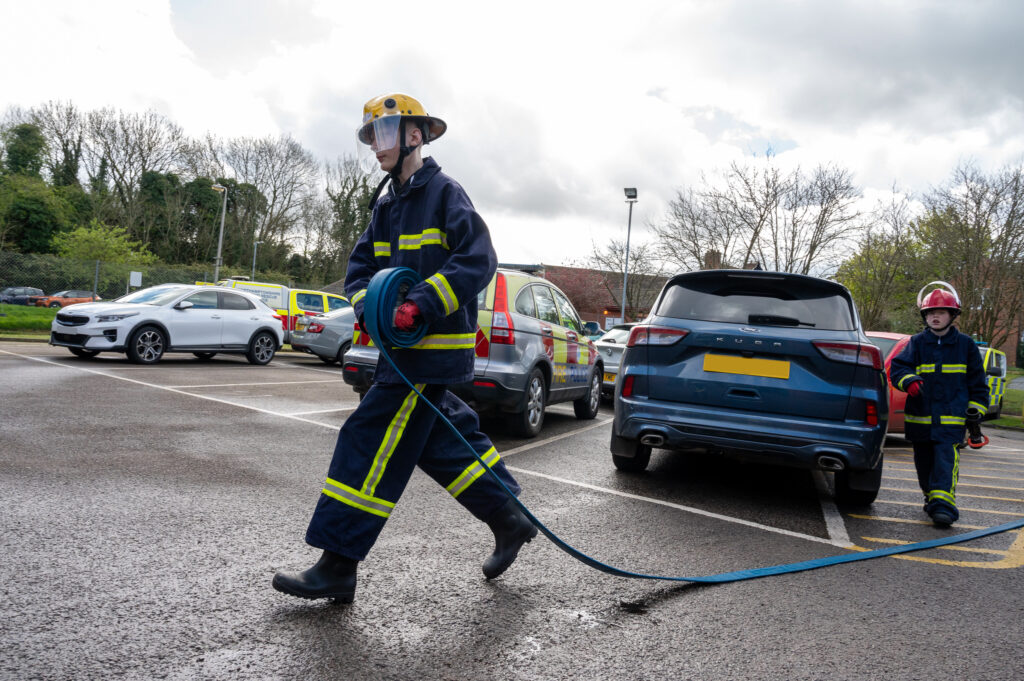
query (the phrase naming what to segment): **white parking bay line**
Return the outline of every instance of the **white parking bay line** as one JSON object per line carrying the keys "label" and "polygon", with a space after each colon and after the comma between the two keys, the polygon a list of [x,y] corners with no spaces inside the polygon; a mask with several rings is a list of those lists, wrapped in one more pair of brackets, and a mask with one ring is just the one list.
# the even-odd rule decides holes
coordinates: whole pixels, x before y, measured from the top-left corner
{"label": "white parking bay line", "polygon": [[349,407],[343,407],[339,408],[310,411],[291,412],[283,415],[290,416],[303,415],[327,413],[331,413],[347,411],[353,411],[357,406],[351,406]]}
{"label": "white parking bay line", "polygon": [[774,527],[742,519],[719,514],[701,509],[687,506],[654,498],[642,496],[567,479],[518,467],[506,466],[510,471],[526,475],[538,477],[560,483],[611,495],[668,507],[730,523],[738,524],[769,532],[829,545],[844,546],[833,540]]}
{"label": "white parking bay line", "polygon": [[332,383],[343,382],[343,379],[336,379],[332,380],[287,381],[239,383],[215,384],[185,385],[177,385],[165,386],[169,388],[182,389],[229,387],[260,386],[301,384],[301,385],[317,383]]}
{"label": "white parking bay line", "polygon": [[75,370],[156,389],[241,408],[269,415],[276,416],[337,430],[338,426],[333,424],[324,423],[296,416],[245,405],[201,394],[191,393],[181,389],[164,386],[78,366],[74,366],[46,359],[23,355],[0,349],[0,353],[11,355],[24,359],[71,370]]}
{"label": "white parking bay line", "polygon": [[609,418],[598,421],[594,424],[555,436],[534,441],[528,444],[524,445],[505,451],[500,452],[501,458],[506,458],[511,455],[526,451],[560,440],[577,435],[592,429],[600,427],[612,422],[613,418]]}
{"label": "white parking bay line", "polygon": [[812,475],[819,494],[819,502],[821,506],[829,537],[835,545],[850,548],[855,546],[850,539],[844,522],[833,500],[828,483],[823,472],[819,470],[814,470]]}

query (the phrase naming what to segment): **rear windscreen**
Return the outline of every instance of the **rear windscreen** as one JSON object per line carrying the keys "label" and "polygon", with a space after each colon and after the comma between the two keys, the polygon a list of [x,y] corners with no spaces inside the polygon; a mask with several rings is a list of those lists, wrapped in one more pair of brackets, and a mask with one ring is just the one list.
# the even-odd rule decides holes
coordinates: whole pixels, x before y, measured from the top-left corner
{"label": "rear windscreen", "polygon": [[730,278],[724,279],[696,279],[677,282],[667,290],[656,312],[658,316],[749,325],[840,330],[855,329],[849,302],[833,288],[782,280]]}

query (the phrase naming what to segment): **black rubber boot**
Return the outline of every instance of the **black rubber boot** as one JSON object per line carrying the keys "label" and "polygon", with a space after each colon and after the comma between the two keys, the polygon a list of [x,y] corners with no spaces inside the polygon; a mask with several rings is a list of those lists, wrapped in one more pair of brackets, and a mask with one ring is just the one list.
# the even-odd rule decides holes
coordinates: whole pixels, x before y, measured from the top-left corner
{"label": "black rubber boot", "polygon": [[325,550],[318,562],[312,567],[300,573],[276,573],[271,584],[275,589],[286,594],[308,599],[330,598],[341,603],[351,603],[354,599],[358,561]]}
{"label": "black rubber boot", "polygon": [[487,579],[492,579],[502,574],[515,560],[521,547],[537,535],[538,530],[522,512],[515,500],[510,500],[487,520],[487,524],[495,535],[495,552],[483,563],[483,573]]}

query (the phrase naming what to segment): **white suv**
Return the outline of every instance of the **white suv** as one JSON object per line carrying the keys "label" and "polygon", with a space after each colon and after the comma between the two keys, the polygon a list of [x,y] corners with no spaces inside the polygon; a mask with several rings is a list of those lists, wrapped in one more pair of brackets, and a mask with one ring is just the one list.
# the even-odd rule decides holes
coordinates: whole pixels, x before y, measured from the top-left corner
{"label": "white suv", "polygon": [[51,327],[50,345],[67,347],[77,357],[92,357],[104,351],[126,352],[131,361],[141,365],[158,362],[165,352],[190,352],[200,359],[208,359],[219,353],[245,354],[250,363],[261,365],[269,363],[284,341],[280,317],[256,296],[248,293],[219,287],[176,284],[167,284],[137,291],[111,302],[82,303],[68,306],[58,313]]}

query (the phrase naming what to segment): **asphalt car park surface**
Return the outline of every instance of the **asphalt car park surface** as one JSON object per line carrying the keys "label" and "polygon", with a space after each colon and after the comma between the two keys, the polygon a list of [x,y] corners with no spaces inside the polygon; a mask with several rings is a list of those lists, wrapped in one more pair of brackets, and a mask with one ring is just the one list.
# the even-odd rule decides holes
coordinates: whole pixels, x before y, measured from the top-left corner
{"label": "asphalt car park surface", "polygon": [[[361,571],[355,603],[349,607],[289,598],[269,588],[275,570],[308,568],[317,553],[301,542],[341,424],[358,402],[339,372],[308,355],[281,352],[268,366],[249,366],[243,357],[168,356],[156,366],[137,366],[115,353],[84,361],[43,343],[0,343],[0,496],[0,563],[3,573],[0,678],[465,679],[636,679],[669,678],[848,679],[1017,678],[1022,664],[1024,533],[1011,532],[941,549],[720,586],[709,587],[611,577],[575,561],[539,536],[505,575],[487,583],[479,567],[492,548],[491,533],[418,472]],[[923,515],[909,448],[899,439],[889,439],[881,494],[869,509],[836,508],[824,475],[655,452],[647,473],[632,475],[614,471],[608,449],[611,409],[604,404],[595,421],[577,421],[569,404],[550,407],[540,437],[519,440],[497,419],[483,424],[524,489],[522,499],[551,529],[580,549],[616,567],[657,574],[699,575],[785,563],[942,536],[1024,517],[1024,440],[990,429],[991,446],[964,452],[958,494],[963,518],[949,532],[932,527]]]}

